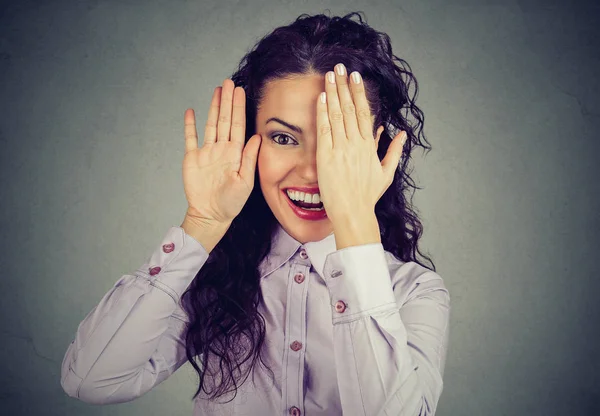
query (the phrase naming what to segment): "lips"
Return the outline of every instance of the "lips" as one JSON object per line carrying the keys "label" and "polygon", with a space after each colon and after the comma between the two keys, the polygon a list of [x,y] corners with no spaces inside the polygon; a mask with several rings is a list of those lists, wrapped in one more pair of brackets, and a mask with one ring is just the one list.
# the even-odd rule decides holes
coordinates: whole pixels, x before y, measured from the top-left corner
{"label": "lips", "polygon": [[[310,203],[303,201],[294,200],[292,198],[291,199],[285,190],[284,192],[288,198],[293,203],[297,206],[304,208],[319,208],[323,206],[322,202],[316,203]],[[293,189],[291,188],[286,188],[289,189]]]}
{"label": "lips", "polygon": [[285,191],[289,190],[293,190],[311,194],[320,193],[319,187],[297,187],[293,186],[295,187],[289,187],[282,189]]}
{"label": "lips", "polygon": [[327,218],[327,214],[325,209],[312,211],[303,209],[297,205],[293,203],[292,199],[289,198],[286,191],[282,190],[282,192],[288,203],[291,209],[295,215],[304,220],[315,221],[323,220]]}

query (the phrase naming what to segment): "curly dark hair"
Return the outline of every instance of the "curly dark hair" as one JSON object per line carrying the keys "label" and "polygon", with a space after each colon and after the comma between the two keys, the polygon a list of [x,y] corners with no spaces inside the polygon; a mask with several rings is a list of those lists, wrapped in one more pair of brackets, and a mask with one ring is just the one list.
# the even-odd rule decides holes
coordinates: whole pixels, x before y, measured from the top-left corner
{"label": "curly dark hair", "polygon": [[[389,36],[370,27],[357,11],[341,17],[302,14],[291,24],[277,28],[262,38],[242,60],[231,78],[235,85],[243,87],[246,94],[246,143],[256,132],[256,116],[266,83],[273,80],[313,74],[324,74],[338,63],[344,63],[349,72],[357,70],[363,78],[371,111],[375,116],[374,127],[384,125],[377,152],[380,160],[384,158],[393,137],[402,130],[408,132],[403,154],[392,183],[374,207],[379,226],[383,248],[404,262],[414,261],[427,268],[416,259],[417,252],[432,264],[431,270],[436,271],[433,262],[418,249],[418,241],[422,234],[422,226],[415,212],[405,198],[405,190],[417,188],[406,171],[413,145],[431,150],[422,133],[424,114],[415,104],[418,86],[408,63],[392,54]],[[243,384],[258,358],[262,364],[261,349],[265,339],[265,320],[256,308],[262,300],[258,266],[270,251],[272,234],[276,229],[277,221],[266,202],[259,186],[255,186],[245,205],[224,236],[211,252],[207,260],[181,298],[183,307],[191,319],[186,334],[186,352],[188,360],[201,378],[194,399],[204,390],[212,402],[232,390],[236,395],[239,380]],[[414,95],[409,97],[409,87],[413,81],[415,85]],[[242,372],[242,365],[251,359],[250,365]],[[255,184],[259,184],[258,169],[255,174]],[[213,389],[209,389],[208,381],[213,382]],[[194,361],[200,356],[200,366]],[[218,374],[221,382],[216,384]],[[359,21],[351,20],[356,15]]]}

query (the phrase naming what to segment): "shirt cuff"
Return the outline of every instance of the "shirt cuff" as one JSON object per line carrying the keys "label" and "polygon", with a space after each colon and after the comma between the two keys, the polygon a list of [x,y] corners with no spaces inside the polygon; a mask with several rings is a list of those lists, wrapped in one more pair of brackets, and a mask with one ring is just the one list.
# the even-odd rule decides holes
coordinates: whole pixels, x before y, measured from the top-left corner
{"label": "shirt cuff", "polygon": [[136,275],[150,280],[151,284],[164,291],[168,294],[178,303],[182,295],[209,257],[209,252],[196,240],[184,232],[183,228],[173,226],[168,231],[161,242],[143,265],[134,272]]}
{"label": "shirt cuff", "polygon": [[332,320],[334,324],[356,320],[365,315],[372,315],[397,308],[396,301],[392,286],[390,274],[382,243],[371,243],[363,245],[347,247],[329,254],[324,262],[324,280],[329,290],[332,309]]}

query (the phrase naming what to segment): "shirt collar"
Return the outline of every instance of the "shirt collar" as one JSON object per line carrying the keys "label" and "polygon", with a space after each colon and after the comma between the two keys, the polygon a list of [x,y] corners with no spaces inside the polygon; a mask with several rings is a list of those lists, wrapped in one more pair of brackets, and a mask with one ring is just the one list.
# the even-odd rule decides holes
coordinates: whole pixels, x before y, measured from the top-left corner
{"label": "shirt collar", "polygon": [[261,279],[267,276],[280,267],[292,257],[302,247],[304,248],[312,265],[319,275],[324,278],[323,271],[325,260],[329,254],[336,251],[336,246],[335,237],[333,232],[321,240],[302,244],[287,233],[278,222],[276,228],[273,234],[272,239],[271,251],[262,261],[259,268]]}

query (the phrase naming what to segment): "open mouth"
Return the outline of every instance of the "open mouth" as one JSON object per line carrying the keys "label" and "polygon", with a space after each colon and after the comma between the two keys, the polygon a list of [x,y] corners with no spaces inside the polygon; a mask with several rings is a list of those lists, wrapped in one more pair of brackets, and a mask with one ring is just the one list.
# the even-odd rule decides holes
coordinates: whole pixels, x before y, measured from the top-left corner
{"label": "open mouth", "polygon": [[302,201],[292,200],[284,189],[284,193],[287,198],[296,206],[302,209],[309,211],[320,211],[324,209],[323,203],[322,202],[316,203],[318,204],[309,203]]}

